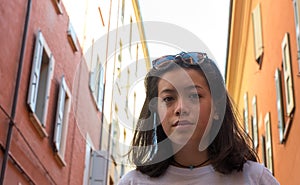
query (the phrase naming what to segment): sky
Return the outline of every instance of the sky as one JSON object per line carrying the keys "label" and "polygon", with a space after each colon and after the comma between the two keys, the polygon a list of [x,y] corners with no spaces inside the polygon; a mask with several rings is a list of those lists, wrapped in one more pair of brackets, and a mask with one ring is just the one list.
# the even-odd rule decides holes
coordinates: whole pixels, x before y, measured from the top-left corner
{"label": "sky", "polygon": [[[225,72],[228,32],[229,8],[230,0],[186,0],[182,1],[176,0],[139,0],[140,9],[143,21],[159,21],[169,23],[183,28],[196,35],[208,48],[220,69],[220,70],[224,77]],[[148,43],[148,46],[150,55],[160,56],[170,54],[177,54],[172,46],[167,46],[166,44]],[[146,40],[150,30],[145,29]],[[183,36],[178,36],[179,39],[183,39]],[[170,32],[170,34],[176,34],[176,32]]]}

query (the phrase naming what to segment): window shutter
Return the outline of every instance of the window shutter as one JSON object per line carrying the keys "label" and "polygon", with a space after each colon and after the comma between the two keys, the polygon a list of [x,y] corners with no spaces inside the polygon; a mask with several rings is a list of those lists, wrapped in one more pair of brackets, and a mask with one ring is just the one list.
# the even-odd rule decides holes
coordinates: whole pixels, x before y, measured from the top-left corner
{"label": "window shutter", "polygon": [[36,38],[34,55],[32,65],[31,75],[29,89],[27,102],[32,112],[35,112],[36,106],[37,97],[38,93],[38,88],[40,75],[41,65],[43,53],[44,39],[42,34],[41,31],[38,31]]}
{"label": "window shutter", "polygon": [[[44,112],[47,112],[48,108],[48,104],[50,95],[50,90],[52,77],[53,75],[54,65],[55,61],[53,55],[51,54],[49,61],[47,77],[46,85],[46,89],[45,91],[46,93],[46,97],[44,107]],[[46,115],[48,114],[43,114],[42,123],[41,123],[44,128],[46,125]]]}
{"label": "window shutter", "polygon": [[275,76],[276,94],[276,102],[278,117],[278,123],[279,135],[280,141],[282,144],[284,137],[283,139],[284,129],[284,123],[283,114],[282,97],[282,90],[280,74],[280,70],[277,68],[275,72]]}
{"label": "window shutter", "polygon": [[300,57],[300,30],[299,15],[300,5],[299,0],[293,0],[294,13],[294,17],[296,30],[296,36],[297,44],[298,54],[297,56],[299,61]]}
{"label": "window shutter", "polygon": [[254,96],[252,100],[253,116],[253,122],[252,120],[253,126],[253,131],[252,129],[253,135],[253,140],[254,148],[257,148],[258,146],[258,131],[257,116],[257,103],[256,96]]}
{"label": "window shutter", "polygon": [[260,4],[259,3],[253,11],[252,14],[253,25],[254,33],[254,37],[255,55],[256,61],[260,61],[259,60],[263,52],[263,46],[262,29],[261,12]]}
{"label": "window shutter", "polygon": [[249,133],[249,118],[248,103],[248,95],[246,92],[244,95],[244,120],[245,130],[247,133],[248,135]]}
{"label": "window shutter", "polygon": [[89,85],[90,89],[92,93],[95,91],[95,72],[93,71],[90,72]]}
{"label": "window shutter", "polygon": [[60,150],[61,139],[62,135],[62,127],[64,115],[64,109],[66,93],[66,84],[64,76],[63,76],[61,80],[61,82],[58,99],[57,107],[56,120],[54,136],[54,141],[57,152],[58,151]]}
{"label": "window shutter", "polygon": [[107,166],[107,164],[108,156],[106,151],[93,151],[92,156],[92,169],[90,179],[90,185],[106,185]]}
{"label": "window shutter", "polygon": [[261,142],[262,148],[261,146],[262,157],[262,161],[265,167],[266,165],[267,167],[266,160],[266,150],[265,152],[266,147],[265,136],[262,135],[261,138]]}
{"label": "window shutter", "polygon": [[273,173],[273,162],[272,147],[272,143],[271,128],[270,117],[270,113],[268,112],[265,117],[265,122],[266,138],[266,156],[267,154],[266,162],[267,166],[272,173]]}
{"label": "window shutter", "polygon": [[[87,141],[86,143],[85,158],[84,174],[84,176],[83,185],[87,185],[88,184],[90,175],[89,176],[90,170],[91,159],[92,151],[93,151],[89,143]],[[88,135],[87,136],[88,138]]]}
{"label": "window shutter", "polygon": [[103,100],[104,86],[104,71],[102,65],[100,65],[100,71],[99,80],[98,84],[99,82],[98,89],[99,87],[98,91],[97,104],[99,111],[102,111]]}
{"label": "window shutter", "polygon": [[294,108],[294,98],[293,85],[293,81],[291,67],[291,59],[290,50],[289,39],[289,35],[290,34],[286,33],[283,40],[282,45],[283,66],[284,74],[285,89],[286,97],[286,108],[287,106],[286,112],[288,116],[290,116]]}

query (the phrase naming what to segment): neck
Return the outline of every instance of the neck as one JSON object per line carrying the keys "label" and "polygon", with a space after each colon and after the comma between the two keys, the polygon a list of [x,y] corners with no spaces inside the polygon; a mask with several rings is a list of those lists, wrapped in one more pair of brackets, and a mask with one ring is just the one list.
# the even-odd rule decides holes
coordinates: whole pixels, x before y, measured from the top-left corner
{"label": "neck", "polygon": [[194,145],[189,144],[187,145],[186,145],[177,152],[174,156],[174,165],[180,167],[193,169],[194,168],[202,166],[209,164],[209,159],[208,155],[207,150],[201,151],[198,150],[198,145],[194,146]]}

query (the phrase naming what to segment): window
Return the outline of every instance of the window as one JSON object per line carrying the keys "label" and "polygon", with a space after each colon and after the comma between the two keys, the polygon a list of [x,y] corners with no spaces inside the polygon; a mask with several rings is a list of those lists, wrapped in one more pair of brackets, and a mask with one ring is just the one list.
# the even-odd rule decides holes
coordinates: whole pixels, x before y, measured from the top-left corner
{"label": "window", "polygon": [[275,71],[275,76],[276,94],[276,104],[278,117],[278,121],[279,137],[280,142],[283,143],[284,141],[284,133],[285,127],[283,113],[283,106],[282,101],[283,103],[282,96],[282,91],[281,78],[281,74],[279,69],[277,68]]}
{"label": "window", "polygon": [[261,149],[262,153],[262,163],[266,166],[267,166],[266,161],[266,154],[265,150],[266,146],[265,140],[265,136],[262,135],[261,138],[261,144],[262,148],[261,146],[262,151]]}
{"label": "window", "polygon": [[94,185],[105,184],[106,179],[107,163],[108,165],[107,157],[108,155],[106,151],[95,151],[90,138],[88,134],[87,137],[85,152],[85,161],[84,172],[83,185]]}
{"label": "window", "polygon": [[299,4],[300,6],[299,0],[293,0],[294,13],[294,17],[296,30],[296,34],[297,48],[298,52],[297,52],[298,68],[299,74],[300,72],[300,31],[299,12],[300,9]]}
{"label": "window", "polygon": [[139,55],[138,54],[139,50],[139,46],[137,43],[136,48],[136,62],[135,75],[137,76],[138,67],[138,63]]}
{"label": "window", "polygon": [[254,37],[254,44],[255,58],[259,65],[260,63],[261,65],[263,54],[263,45],[262,28],[261,11],[260,5],[259,3],[253,11],[252,14],[253,27]]}
{"label": "window", "polygon": [[64,76],[63,76],[61,80],[61,82],[58,97],[57,107],[56,118],[54,134],[53,139],[54,137],[54,143],[55,151],[59,160],[60,163],[65,166],[64,157],[66,145],[68,127],[68,123],[69,113],[71,105],[71,94],[68,87],[67,86]]}
{"label": "window", "polygon": [[97,105],[98,110],[101,112],[102,112],[103,106],[104,86],[104,70],[99,58],[99,56],[97,56],[97,65],[93,71],[91,72],[90,73],[90,83],[89,85],[95,101]]}
{"label": "window", "polygon": [[137,100],[136,96],[136,92],[134,92],[134,96],[133,111],[133,119],[132,130],[136,129],[135,128],[136,118],[136,98]]}
{"label": "window", "polygon": [[84,172],[83,185],[88,185],[90,176],[90,172],[91,158],[93,150],[93,146],[90,144],[92,143],[90,138],[88,134],[86,136],[86,144],[85,153],[85,157]]}
{"label": "window", "polygon": [[119,123],[117,119],[115,119],[117,116],[118,118],[118,112],[115,112],[115,116],[114,116],[115,118],[113,118],[111,126],[111,134],[110,138],[111,136],[110,143],[111,141],[110,153],[114,158],[114,159],[118,158],[119,152],[120,154],[119,150],[120,146],[119,147],[120,137],[120,132]]}
{"label": "window", "polygon": [[243,115],[244,119],[244,128],[247,134],[249,134],[249,123],[248,119],[249,120],[248,105],[248,93],[245,93],[244,96],[244,112],[243,110],[244,116]]}
{"label": "window", "polygon": [[121,69],[122,65],[121,67],[122,61],[122,50],[123,44],[121,39],[119,42],[119,50],[118,61],[119,61],[117,65],[118,65],[117,68],[117,72],[119,79],[121,75]]}
{"label": "window", "polygon": [[34,126],[36,127],[39,133],[43,137],[47,136],[46,130],[45,132],[47,114],[51,83],[52,80],[55,61],[53,56],[43,36],[41,31],[37,31],[36,37],[34,55],[32,63],[31,77],[30,79],[28,95],[27,99],[27,103],[30,109]]}
{"label": "window", "polygon": [[129,42],[129,52],[131,56],[132,39],[132,25],[133,27],[132,22],[133,24],[132,16],[130,16],[130,29]]}
{"label": "window", "polygon": [[70,21],[69,23],[67,33],[69,42],[73,50],[74,51],[78,51],[79,49],[77,41],[77,37],[74,29]]}
{"label": "window", "polygon": [[266,166],[273,174],[273,162],[272,145],[272,141],[271,130],[270,113],[268,112],[265,117],[264,122],[265,120],[265,129],[266,133],[265,138],[266,136],[265,140],[266,144],[265,143],[266,147],[265,149],[266,155]]}
{"label": "window", "polygon": [[122,4],[121,17],[122,23],[124,23],[125,7],[125,0],[122,0]]}
{"label": "window", "polygon": [[62,0],[53,0],[56,6],[56,9],[60,15],[61,14],[63,13],[62,6]]}
{"label": "window", "polygon": [[257,149],[258,145],[258,126],[257,121],[258,123],[257,118],[257,103],[256,96],[254,96],[252,100],[252,108],[253,112],[252,117],[252,136],[254,149]]}
{"label": "window", "polygon": [[282,45],[282,51],[283,69],[284,83],[286,99],[285,104],[286,102],[286,112],[287,116],[291,116],[292,113],[294,109],[294,100],[293,83],[291,61],[290,48],[289,39],[289,35],[290,34],[286,33],[283,40]]}
{"label": "window", "polygon": [[130,70],[131,69],[127,68],[127,76],[126,91],[126,97],[125,106],[125,110],[127,118],[129,118],[128,110],[129,108],[129,102],[128,104],[129,99],[129,95],[130,81]]}

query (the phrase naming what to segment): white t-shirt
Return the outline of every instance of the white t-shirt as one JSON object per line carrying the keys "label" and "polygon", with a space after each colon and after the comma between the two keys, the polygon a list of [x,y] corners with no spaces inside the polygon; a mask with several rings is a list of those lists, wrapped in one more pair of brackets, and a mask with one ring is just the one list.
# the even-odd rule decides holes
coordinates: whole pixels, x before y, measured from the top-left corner
{"label": "white t-shirt", "polygon": [[247,161],[244,165],[242,172],[233,172],[229,175],[225,175],[215,171],[212,165],[208,165],[203,167],[191,169],[181,168],[170,165],[164,175],[160,176],[161,177],[152,178],[136,170],[131,171],[121,178],[118,185],[279,185],[278,181],[276,180],[267,168],[257,162]]}

